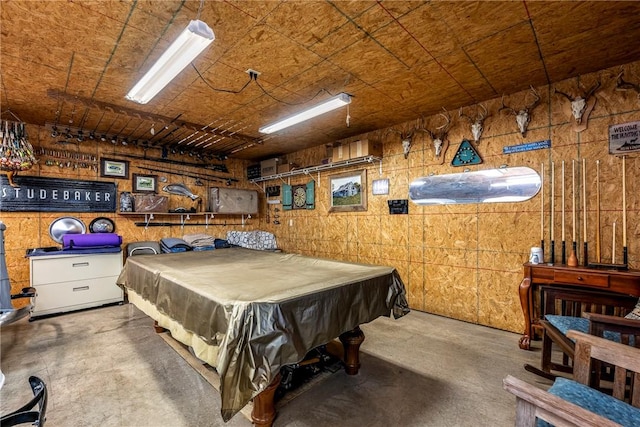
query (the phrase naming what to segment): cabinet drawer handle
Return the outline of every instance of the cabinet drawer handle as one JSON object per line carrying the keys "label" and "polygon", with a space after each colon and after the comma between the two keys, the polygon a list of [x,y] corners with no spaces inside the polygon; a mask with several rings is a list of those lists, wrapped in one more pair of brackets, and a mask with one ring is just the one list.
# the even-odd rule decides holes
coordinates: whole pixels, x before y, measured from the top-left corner
{"label": "cabinet drawer handle", "polygon": [[89,286],[83,286],[79,287],[74,287],[73,290],[74,292],[78,291],[82,291],[89,290]]}
{"label": "cabinet drawer handle", "polygon": [[577,280],[581,281],[584,279],[580,276],[577,276]]}
{"label": "cabinet drawer handle", "polygon": [[73,262],[72,267],[84,267],[89,266],[89,262],[81,262],[79,263],[74,263]]}

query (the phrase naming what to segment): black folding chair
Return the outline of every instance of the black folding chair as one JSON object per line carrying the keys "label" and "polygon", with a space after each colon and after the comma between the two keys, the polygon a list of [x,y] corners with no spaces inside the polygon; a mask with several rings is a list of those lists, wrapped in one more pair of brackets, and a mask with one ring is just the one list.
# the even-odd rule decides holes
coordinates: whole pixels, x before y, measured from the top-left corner
{"label": "black folding chair", "polygon": [[[4,242],[4,232],[6,229],[5,223],[0,222],[0,329],[5,325],[12,323],[30,314],[33,308],[36,295],[36,289],[32,287],[26,287],[18,294],[11,295],[11,288],[6,264]],[[25,405],[18,409],[0,418],[0,426],[12,426],[27,423],[40,427],[44,425],[47,400],[47,390],[44,381],[37,377],[31,375],[29,382],[35,397]],[[20,298],[29,298],[30,300],[26,306],[18,308],[14,308],[12,304],[12,300]],[[0,388],[4,382],[4,375],[0,369]],[[32,409],[38,405],[38,410]]]}
{"label": "black folding chair", "polygon": [[[44,426],[46,417],[47,397],[47,390],[45,382],[36,376],[30,376],[29,382],[34,395],[33,399],[20,408],[0,418],[0,425],[9,427],[27,423],[40,427]],[[38,406],[37,410],[33,409]]]}

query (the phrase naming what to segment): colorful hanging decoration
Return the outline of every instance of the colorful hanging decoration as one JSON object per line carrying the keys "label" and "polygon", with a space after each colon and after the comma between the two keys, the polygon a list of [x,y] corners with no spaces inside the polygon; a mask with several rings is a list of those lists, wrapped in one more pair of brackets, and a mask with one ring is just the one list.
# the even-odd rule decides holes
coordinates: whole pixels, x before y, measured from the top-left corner
{"label": "colorful hanging decoration", "polygon": [[20,122],[16,122],[4,121],[3,126],[0,126],[0,138],[2,142],[0,146],[0,171],[5,171],[10,185],[16,187],[17,185],[13,179],[18,172],[28,170],[37,162],[32,145],[28,141],[24,123]]}

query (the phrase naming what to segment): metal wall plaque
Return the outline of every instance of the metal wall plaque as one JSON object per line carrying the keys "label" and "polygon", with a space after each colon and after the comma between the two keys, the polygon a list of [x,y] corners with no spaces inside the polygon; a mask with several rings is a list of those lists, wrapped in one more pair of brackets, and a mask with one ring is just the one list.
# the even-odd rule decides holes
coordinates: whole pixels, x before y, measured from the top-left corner
{"label": "metal wall plaque", "polygon": [[527,167],[513,167],[443,175],[436,175],[419,178],[411,183],[409,191],[410,200],[419,205],[432,205],[478,203],[513,202],[525,201],[536,195],[541,187],[541,178],[535,170]]}
{"label": "metal wall plaque", "polygon": [[18,187],[11,187],[4,175],[0,177],[0,211],[9,212],[27,211],[38,212],[116,212],[116,184],[112,182],[96,181],[87,181],[53,178],[26,176],[17,175],[14,179]]}

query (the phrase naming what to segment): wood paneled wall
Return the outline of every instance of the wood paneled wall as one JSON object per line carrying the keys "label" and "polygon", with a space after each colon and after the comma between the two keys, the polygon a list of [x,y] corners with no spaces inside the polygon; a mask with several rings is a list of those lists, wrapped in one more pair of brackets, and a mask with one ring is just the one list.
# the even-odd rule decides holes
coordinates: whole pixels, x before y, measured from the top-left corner
{"label": "wood paneled wall", "polygon": [[[144,218],[114,214],[14,213],[0,212],[0,218],[8,227],[5,241],[7,262],[14,292],[29,284],[28,260],[24,256],[26,248],[55,245],[48,235],[49,223],[59,216],[72,215],[83,219],[87,225],[98,216],[112,217],[125,243],[202,232],[224,239],[229,229],[273,231],[283,251],[348,261],[396,266],[406,284],[411,308],[510,331],[522,332],[524,325],[517,289],[522,277],[522,264],[527,261],[530,247],[540,245],[541,193],[527,202],[438,206],[418,206],[410,202],[408,215],[389,215],[387,201],[391,199],[407,199],[409,183],[420,176],[461,172],[463,168],[451,166],[451,161],[462,139],[472,139],[469,124],[452,111],[453,124],[448,136],[449,146],[441,159],[435,158],[430,139],[425,133],[416,133],[408,159],[404,158],[399,136],[382,129],[360,137],[382,139],[384,154],[382,165],[352,166],[353,170],[367,169],[368,210],[364,212],[329,212],[329,176],[346,171],[339,169],[309,176],[299,175],[286,180],[291,184],[307,183],[311,178],[316,180],[316,206],[314,210],[281,211],[281,206],[271,205],[271,222],[266,221],[267,198],[260,191],[260,215],[248,220],[245,226],[141,227],[133,225]],[[525,139],[518,132],[514,117],[500,112],[501,98],[484,102],[491,115],[485,120],[483,137],[476,147],[483,160],[482,164],[468,168],[474,170],[508,166],[528,166],[538,171],[544,163],[544,230],[547,248],[549,244],[551,199],[550,172],[552,161],[555,167],[555,213],[556,259],[560,257],[561,215],[561,163],[565,161],[565,229],[568,242],[572,235],[572,198],[571,167],[574,160],[579,164],[585,159],[587,167],[588,240],[592,249],[595,245],[596,187],[596,161],[600,161],[600,201],[602,261],[611,261],[612,223],[617,222],[617,260],[621,260],[622,226],[621,159],[608,153],[608,132],[611,125],[640,120],[640,100],[633,90],[615,91],[615,79],[618,69],[610,69],[564,81],[554,86],[566,93],[578,94],[578,84],[587,89],[600,77],[602,85],[595,95],[597,102],[590,116],[587,130],[576,133],[566,112],[567,99],[553,92],[553,86],[536,87],[542,102],[535,108]],[[640,269],[640,154],[631,152],[626,159],[627,237],[630,267]],[[146,173],[140,166],[174,170],[178,175],[156,174],[168,176],[170,182],[184,182],[195,192],[206,198],[206,187],[193,186],[193,179],[180,177],[179,173],[209,173],[241,179],[234,187],[253,189],[258,187],[245,181],[247,161],[228,160],[229,175],[178,166],[131,160],[130,173]],[[33,146],[74,151],[117,159],[120,153],[144,155],[142,148],[117,146],[108,143],[86,142],[78,146],[58,146],[44,128],[29,126],[27,130]],[[25,174],[101,181],[99,171],[48,166],[42,162]],[[318,164],[326,155],[326,147],[322,146],[288,155],[288,160],[303,165]],[[504,155],[503,147],[551,139],[552,148]],[[390,193],[386,196],[371,196],[371,180],[379,178],[390,179]],[[582,196],[581,174],[578,170],[576,187],[578,212],[577,241],[582,242]],[[518,109],[523,105],[527,91],[505,96],[506,104]],[[625,80],[636,81],[640,75],[640,62],[625,65]],[[170,207],[192,207],[190,199],[170,196]],[[212,224],[239,223],[241,218],[228,216],[211,219]],[[442,123],[441,116],[425,117],[425,123],[431,130]],[[118,181],[118,191],[131,190],[131,179]],[[176,218],[157,218],[158,221],[180,221]],[[270,181],[264,185],[280,185],[281,181]],[[274,214],[278,215],[279,224],[273,224]],[[187,156],[175,160],[194,161]],[[204,222],[202,216],[190,220]],[[209,186],[225,185],[213,182]]]}
{"label": "wood paneled wall", "polygon": [[[287,251],[357,262],[392,265],[398,269],[407,287],[411,308],[515,332],[523,331],[524,323],[517,291],[522,275],[522,264],[528,260],[530,248],[540,244],[542,193],[527,202],[438,206],[418,206],[410,202],[408,215],[389,215],[387,203],[388,199],[407,199],[409,183],[422,176],[462,172],[464,168],[450,166],[461,140],[472,139],[469,122],[458,118],[458,111],[452,111],[453,124],[449,133],[450,145],[442,160],[435,159],[431,141],[425,133],[417,133],[408,159],[404,159],[399,135],[381,130],[361,137],[383,138],[384,156],[381,175],[377,163],[367,167],[369,186],[373,179],[386,178],[390,180],[389,196],[373,196],[369,187],[367,212],[329,213],[329,177],[334,171],[323,172],[318,180],[316,207],[315,211],[290,211],[276,230],[280,246]],[[555,88],[577,97],[579,87],[590,88],[599,76],[603,85],[596,93],[597,102],[590,116],[587,129],[579,133],[572,130],[572,120],[566,115],[567,98],[553,93],[553,86],[536,87],[542,102],[535,108],[525,139],[518,131],[514,117],[498,111],[502,104],[499,98],[484,103],[491,115],[486,119],[482,138],[476,147],[483,160],[482,164],[468,168],[478,170],[503,166],[528,166],[540,172],[544,163],[544,231],[549,261],[551,196],[550,173],[552,161],[555,169],[554,231],[556,243],[556,260],[560,261],[561,221],[561,163],[565,161],[565,230],[568,248],[572,237],[572,160],[579,170],[584,158],[587,166],[587,218],[590,259],[594,261],[596,202],[596,161],[600,160],[600,194],[602,262],[611,262],[612,224],[616,221],[617,263],[621,262],[622,221],[621,158],[609,154],[608,134],[610,125],[640,120],[640,100],[634,91],[615,91],[617,68],[561,82]],[[630,267],[640,269],[640,153],[631,153],[626,157],[627,235]],[[582,198],[581,171],[576,171],[578,256],[582,264]],[[552,148],[505,155],[502,147],[551,139]],[[312,164],[325,155],[323,147],[288,156],[293,161],[300,164]],[[515,108],[524,106],[528,90],[505,97],[505,103]],[[640,62],[625,66],[625,76],[640,76]],[[442,116],[426,117],[427,128],[433,129],[443,123]],[[302,176],[291,180],[293,184],[307,182],[310,178]],[[415,124],[411,122],[395,126],[399,129]]]}

